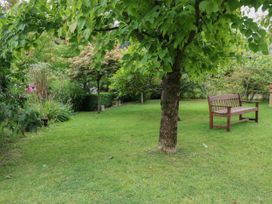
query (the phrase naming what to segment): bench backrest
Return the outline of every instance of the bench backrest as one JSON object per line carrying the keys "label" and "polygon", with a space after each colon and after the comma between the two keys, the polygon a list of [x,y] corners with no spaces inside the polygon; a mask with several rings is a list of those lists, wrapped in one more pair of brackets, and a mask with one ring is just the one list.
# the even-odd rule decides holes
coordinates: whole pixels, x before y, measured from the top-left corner
{"label": "bench backrest", "polygon": [[209,95],[208,100],[210,111],[219,110],[223,108],[221,107],[212,107],[212,105],[219,106],[227,106],[236,107],[241,106],[241,99],[239,94],[227,94],[225,95],[214,96],[210,96]]}

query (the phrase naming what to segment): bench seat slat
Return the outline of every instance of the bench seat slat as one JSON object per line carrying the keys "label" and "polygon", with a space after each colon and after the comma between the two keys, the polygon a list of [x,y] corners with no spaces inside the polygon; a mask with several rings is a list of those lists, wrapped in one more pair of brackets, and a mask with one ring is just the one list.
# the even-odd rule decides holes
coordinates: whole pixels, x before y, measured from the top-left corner
{"label": "bench seat slat", "polygon": [[[231,115],[238,115],[246,113],[253,112],[257,111],[257,108],[255,107],[234,107],[232,108],[231,109]],[[222,109],[214,111],[215,114],[219,114],[222,115],[227,114],[227,109],[225,108],[223,109]]]}

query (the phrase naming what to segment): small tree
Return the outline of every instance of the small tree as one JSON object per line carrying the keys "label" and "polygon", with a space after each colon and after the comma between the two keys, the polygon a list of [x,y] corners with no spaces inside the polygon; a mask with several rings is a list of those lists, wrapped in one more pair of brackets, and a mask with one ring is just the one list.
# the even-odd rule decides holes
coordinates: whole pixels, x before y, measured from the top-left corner
{"label": "small tree", "polygon": [[141,70],[137,69],[132,69],[134,68],[128,69],[127,69],[123,67],[117,71],[111,79],[111,84],[110,88],[117,91],[119,97],[125,96],[128,95],[140,95],[140,100],[143,105],[144,101],[144,96],[155,88],[156,84],[160,84],[160,80],[155,78],[153,74],[148,72],[141,72]]}
{"label": "small tree", "polygon": [[233,59],[231,63],[227,66],[222,68],[220,72],[207,82],[209,89],[210,94],[216,94],[216,92],[224,91],[234,92],[238,92],[244,97],[248,99],[253,99],[256,94],[260,94],[267,93],[268,86],[271,82],[272,76],[272,60],[271,56],[267,56],[260,54],[247,53],[247,54],[243,56],[241,60]]}
{"label": "small tree", "polygon": [[[105,53],[104,55],[96,51],[93,45],[87,45],[83,50],[78,57],[71,58],[71,65],[70,74],[71,78],[77,80],[81,80],[85,84],[91,80],[93,80],[96,82],[97,94],[97,108],[98,114],[101,110],[101,99],[100,95],[101,89],[101,80],[106,77],[110,77],[118,68],[118,62],[121,57],[121,52],[119,48],[115,48],[115,49]],[[98,62],[94,60],[94,55],[98,55],[96,54],[101,55],[101,61],[98,61]],[[96,60],[98,59],[97,57]]]}

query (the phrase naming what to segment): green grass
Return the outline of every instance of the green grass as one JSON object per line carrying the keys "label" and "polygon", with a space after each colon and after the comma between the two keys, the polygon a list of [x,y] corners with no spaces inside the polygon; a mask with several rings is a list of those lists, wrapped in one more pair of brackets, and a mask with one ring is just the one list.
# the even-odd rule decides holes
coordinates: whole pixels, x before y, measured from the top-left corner
{"label": "green grass", "polygon": [[54,125],[35,134],[31,134],[13,144],[7,156],[9,158],[0,162],[0,203],[162,203],[263,203],[272,203],[272,109],[268,108],[266,104],[261,104],[260,123],[249,122],[235,125],[229,134],[223,130],[208,130],[208,113],[206,101],[185,101],[181,103],[181,116],[182,120],[179,124],[178,143],[177,153],[173,155],[167,155],[159,152],[157,146],[160,117],[160,107],[158,101],[151,101],[144,105],[132,104],[110,109],[101,114],[91,113],[79,113],[71,121]]}

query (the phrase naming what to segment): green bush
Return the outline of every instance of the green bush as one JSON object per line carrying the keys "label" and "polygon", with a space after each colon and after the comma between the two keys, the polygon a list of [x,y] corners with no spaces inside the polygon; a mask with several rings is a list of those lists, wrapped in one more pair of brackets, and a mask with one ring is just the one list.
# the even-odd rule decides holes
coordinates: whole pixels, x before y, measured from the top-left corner
{"label": "green bush", "polygon": [[20,135],[24,135],[24,132],[35,131],[37,131],[38,127],[42,127],[41,126],[40,114],[37,111],[32,108],[27,107],[23,108],[20,106],[20,102],[17,101],[16,97],[7,96],[5,97],[1,96],[0,99],[5,99],[0,104],[0,146],[1,146],[10,141],[11,141]]}
{"label": "green bush", "polygon": [[[97,95],[89,94],[84,98],[81,109],[83,111],[93,111],[97,109],[97,105],[98,101],[97,99]],[[101,94],[100,92],[101,101],[101,105],[105,105],[103,106],[108,107],[112,106],[113,101],[114,97],[114,94],[106,92],[102,92]]]}
{"label": "green bush", "polygon": [[97,96],[95,95],[93,95],[89,94],[91,95],[86,95],[84,99],[83,100],[82,107],[81,105],[80,111],[93,111],[97,109]]}
{"label": "green bush", "polygon": [[111,107],[113,102],[114,96],[114,94],[106,92],[103,92],[99,95],[101,95],[101,104],[105,106],[106,107]]}
{"label": "green bush", "polygon": [[46,118],[50,121],[57,122],[63,122],[68,120],[71,118],[72,112],[70,105],[66,104],[63,104],[57,101],[51,99],[43,102],[30,103],[29,106],[32,106],[34,110],[35,110],[40,114],[41,118]]}
{"label": "green bush", "polygon": [[32,108],[28,107],[26,108],[21,110],[19,114],[18,115],[18,122],[21,126],[21,131],[24,132],[30,132],[37,131],[38,127],[41,127],[42,125],[42,124],[39,112],[38,112]]}
{"label": "green bush", "polygon": [[50,93],[53,97],[56,100],[64,104],[70,103],[72,108],[74,111],[78,111],[81,110],[82,105],[87,94],[86,93],[79,83],[74,82],[67,80],[55,80],[57,81],[53,81],[50,87]]}
{"label": "green bush", "polygon": [[43,109],[45,117],[45,118],[49,118],[47,119],[52,120],[58,122],[63,122],[69,120],[71,117],[72,112],[70,106],[66,104],[63,104],[59,102],[53,100],[49,100],[43,103]]}

